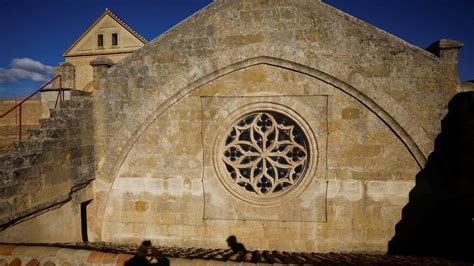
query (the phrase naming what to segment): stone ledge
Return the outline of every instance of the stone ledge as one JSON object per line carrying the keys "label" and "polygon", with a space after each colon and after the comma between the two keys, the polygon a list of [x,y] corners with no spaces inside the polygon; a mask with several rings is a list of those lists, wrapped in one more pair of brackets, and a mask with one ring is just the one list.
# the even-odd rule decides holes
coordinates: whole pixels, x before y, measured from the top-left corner
{"label": "stone ledge", "polygon": [[106,66],[110,67],[114,65],[114,62],[109,58],[102,56],[100,56],[90,62],[90,65],[93,66]]}

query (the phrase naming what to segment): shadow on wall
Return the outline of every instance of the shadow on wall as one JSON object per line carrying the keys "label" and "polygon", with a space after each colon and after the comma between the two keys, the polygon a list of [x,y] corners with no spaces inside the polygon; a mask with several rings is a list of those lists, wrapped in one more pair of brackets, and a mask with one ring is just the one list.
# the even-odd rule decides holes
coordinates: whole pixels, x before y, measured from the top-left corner
{"label": "shadow on wall", "polygon": [[442,121],[442,129],[435,141],[435,149],[430,155],[425,168],[416,175],[416,185],[410,193],[408,204],[403,208],[401,221],[397,224],[395,236],[389,241],[387,253],[397,255],[428,256],[467,261],[474,261],[474,153],[474,92],[464,92],[454,96],[448,104],[448,113]]}
{"label": "shadow on wall", "polygon": [[167,258],[157,249],[153,247],[150,240],[144,240],[137,250],[135,255],[129,260],[125,262],[124,266],[153,266],[151,265],[160,266],[169,266],[170,264],[169,259]]}
{"label": "shadow on wall", "polygon": [[226,241],[230,249],[232,249],[232,251],[236,253],[241,252],[245,252],[246,250],[243,244],[237,241],[237,239],[233,234],[226,239]]}

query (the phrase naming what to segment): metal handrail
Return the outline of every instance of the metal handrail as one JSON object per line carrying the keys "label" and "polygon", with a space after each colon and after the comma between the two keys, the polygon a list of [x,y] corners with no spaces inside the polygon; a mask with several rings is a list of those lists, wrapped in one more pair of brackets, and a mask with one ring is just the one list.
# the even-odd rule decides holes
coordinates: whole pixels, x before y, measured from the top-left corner
{"label": "metal handrail", "polygon": [[18,124],[19,128],[18,133],[19,131],[19,140],[21,140],[22,132],[22,104],[40,92],[46,87],[54,81],[54,80],[59,79],[59,83],[58,96],[56,100],[56,107],[58,103],[58,100],[64,100],[64,91],[62,88],[62,79],[61,75],[57,75],[49,81],[43,85],[43,86],[14,106],[6,112],[0,116],[0,119],[4,117],[10,113],[17,108],[19,109],[19,122]]}

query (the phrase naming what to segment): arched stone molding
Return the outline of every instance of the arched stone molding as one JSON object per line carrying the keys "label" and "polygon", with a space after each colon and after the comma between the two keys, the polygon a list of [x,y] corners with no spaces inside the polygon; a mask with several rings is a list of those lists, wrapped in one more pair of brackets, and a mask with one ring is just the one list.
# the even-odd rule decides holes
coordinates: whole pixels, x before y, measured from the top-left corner
{"label": "arched stone molding", "polygon": [[[160,105],[147,117],[145,117],[133,124],[125,124],[119,132],[110,142],[117,147],[114,149],[105,149],[104,156],[100,162],[99,169],[106,162],[110,167],[104,167],[99,170],[97,182],[99,182],[96,191],[102,192],[106,194],[102,201],[96,202],[96,213],[95,217],[100,225],[99,231],[102,239],[103,218],[107,210],[108,196],[121,166],[132,148],[137,141],[152,123],[161,116],[164,112],[190,93],[208,83],[221,77],[243,69],[262,64],[281,68],[300,73],[316,79],[328,84],[342,91],[355,99],[366,107],[384,122],[404,145],[417,163],[421,169],[426,164],[426,156],[420,148],[418,142],[425,143],[430,143],[432,142],[420,126],[411,126],[409,122],[413,119],[404,108],[397,104],[395,100],[385,93],[381,92],[376,92],[379,97],[378,101],[383,100],[386,104],[382,108],[377,102],[346,82],[313,68],[297,63],[282,59],[264,56],[251,58],[234,63],[197,79],[167,99]],[[141,125],[132,129],[137,124]],[[112,164],[106,161],[113,161]]]}

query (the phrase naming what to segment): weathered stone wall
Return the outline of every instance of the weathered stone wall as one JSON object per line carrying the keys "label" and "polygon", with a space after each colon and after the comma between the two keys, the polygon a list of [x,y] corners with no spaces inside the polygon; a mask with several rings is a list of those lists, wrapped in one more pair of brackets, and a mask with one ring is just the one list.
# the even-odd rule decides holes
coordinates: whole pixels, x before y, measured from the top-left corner
{"label": "weathered stone wall", "polygon": [[[6,116],[0,119],[0,147],[12,144],[16,140],[18,140],[19,135],[18,131],[19,115],[19,110],[18,108]],[[26,134],[27,130],[37,128],[39,124],[37,123],[41,117],[41,109],[42,107],[40,99],[35,97],[26,102],[22,106],[22,138],[26,138]],[[14,106],[23,99],[0,99],[0,114],[4,113]]]}
{"label": "weathered stone wall", "polygon": [[76,95],[69,101],[61,101],[61,108],[52,110],[50,119],[40,119],[40,128],[28,131],[28,141],[16,142],[13,149],[0,155],[1,200],[0,223],[1,227],[0,236],[0,242],[81,241],[81,231],[80,203],[91,199],[92,195],[88,185],[94,177],[94,169],[92,109],[92,102],[89,96],[80,96]]}
{"label": "weathered stone wall", "polygon": [[61,79],[56,79],[53,83],[53,89],[59,89],[57,88],[68,89],[74,89],[75,87],[75,66],[69,63],[64,63],[59,66],[54,68],[53,73],[54,76],[61,75]]}
{"label": "weathered stone wall", "polygon": [[[455,94],[458,83],[455,60],[446,60],[397,38],[318,1],[217,1],[161,36],[109,70],[94,94],[97,179],[90,232],[95,240],[120,241],[137,241],[151,237],[157,244],[218,247],[227,236],[234,234],[250,248],[308,251],[385,251],[418,172],[433,148],[433,139],[440,130],[439,120],[445,114],[447,101]],[[207,123],[227,125],[226,118],[239,111],[247,98],[253,103],[279,104],[293,110],[307,122],[318,143],[312,146],[320,158],[308,171],[313,171],[305,188],[291,199],[294,204],[273,205],[276,215],[272,215],[271,208],[241,202],[223,185],[213,185],[212,161],[221,155],[212,152],[219,135]],[[211,104],[202,100],[223,97],[228,104],[219,105],[219,98]],[[285,210],[294,216],[292,220],[285,219]]]}
{"label": "weathered stone wall", "polygon": [[[408,193],[414,185],[414,179],[419,167],[404,145],[378,117],[359,102],[333,86],[299,73],[268,65],[260,65],[237,71],[207,84],[187,96],[161,114],[136,141],[120,168],[109,196],[102,236],[109,241],[137,241],[142,238],[151,238],[162,245],[201,246],[219,247],[228,236],[235,234],[250,248],[292,250],[307,250],[330,251],[335,249],[344,250],[373,251],[385,249],[386,241],[394,234],[394,224],[400,219],[401,209],[406,203]],[[315,176],[305,176],[314,179],[306,187],[296,200],[282,201],[277,207],[256,207],[227,196],[228,192],[220,186],[216,176],[212,176],[212,147],[216,132],[206,131],[205,125],[213,117],[205,119],[206,113],[224,112],[223,117],[229,112],[238,111],[243,96],[245,103],[277,102],[289,106],[303,116],[307,112],[305,119],[314,121],[312,128],[316,132],[318,161]],[[210,169],[203,171],[203,165],[210,165]],[[223,123],[223,119],[217,119],[217,123]],[[213,98],[218,103],[210,103]]]}
{"label": "weathered stone wall", "polygon": [[[93,73],[92,68],[89,63],[100,56],[98,55],[90,55],[92,56],[87,56],[69,57],[65,58],[66,62],[73,65],[75,69],[75,77],[76,75],[74,87],[78,90],[82,90],[90,92],[94,90],[93,83],[92,84],[93,77]],[[131,53],[125,53],[121,54],[116,54],[104,55],[115,62],[117,62],[127,57]]]}
{"label": "weathered stone wall", "polygon": [[70,100],[71,93],[71,89],[64,89],[63,87],[63,91],[61,91],[62,96],[60,95],[58,95],[59,93],[58,89],[48,89],[41,92],[41,102],[42,114],[42,118],[49,118],[51,110],[57,107],[61,99],[63,96],[63,100]]}

